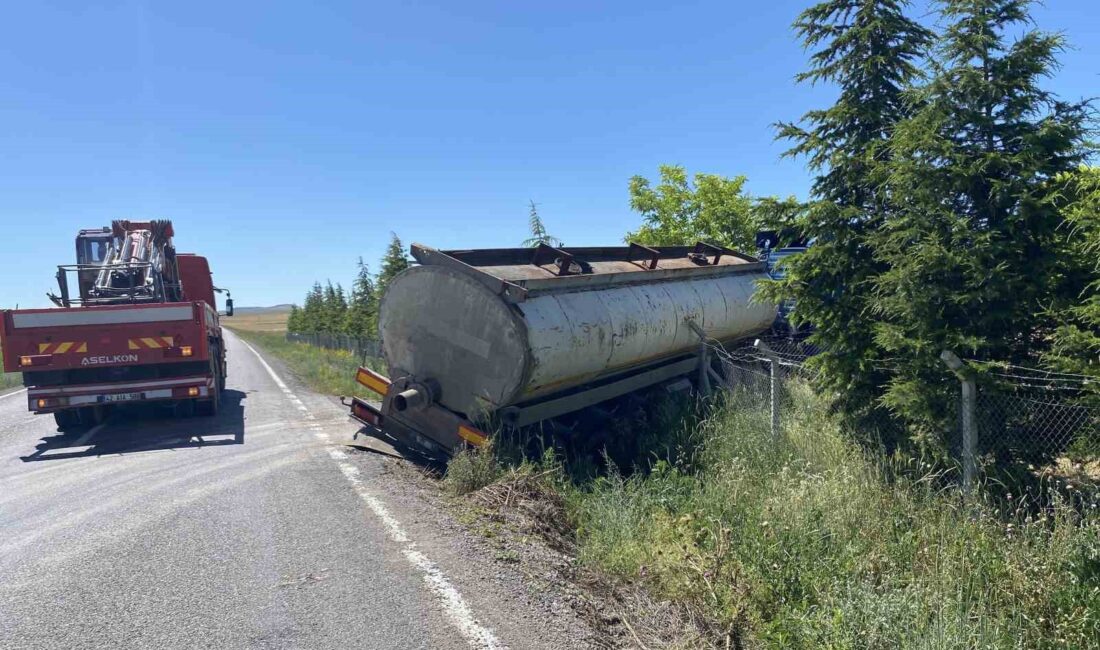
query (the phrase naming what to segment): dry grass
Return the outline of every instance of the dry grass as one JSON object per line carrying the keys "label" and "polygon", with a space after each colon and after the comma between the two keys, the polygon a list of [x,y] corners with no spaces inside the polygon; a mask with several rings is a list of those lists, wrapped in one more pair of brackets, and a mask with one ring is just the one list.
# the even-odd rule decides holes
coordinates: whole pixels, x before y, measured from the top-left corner
{"label": "dry grass", "polygon": [[232,317],[223,317],[222,324],[237,330],[255,332],[281,333],[286,332],[287,320],[290,314],[289,310],[265,310],[253,312],[239,312]]}

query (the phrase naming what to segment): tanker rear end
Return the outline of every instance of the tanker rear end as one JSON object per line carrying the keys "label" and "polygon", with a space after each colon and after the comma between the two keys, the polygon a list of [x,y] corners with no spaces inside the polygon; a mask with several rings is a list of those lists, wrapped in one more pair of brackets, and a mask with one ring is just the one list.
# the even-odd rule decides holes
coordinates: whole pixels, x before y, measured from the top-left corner
{"label": "tanker rear end", "polygon": [[352,401],[352,415],[372,431],[440,455],[487,440],[484,431],[501,426],[521,427],[555,418],[655,385],[707,373],[708,356],[700,353],[702,341],[730,341],[765,331],[775,318],[776,307],[752,301],[756,282],[767,276],[760,260],[702,242],[692,247],[547,248],[440,251],[414,244],[412,254],[420,264],[392,280],[381,302],[379,325],[390,378],[361,368],[358,381],[381,396],[381,409],[359,399]]}

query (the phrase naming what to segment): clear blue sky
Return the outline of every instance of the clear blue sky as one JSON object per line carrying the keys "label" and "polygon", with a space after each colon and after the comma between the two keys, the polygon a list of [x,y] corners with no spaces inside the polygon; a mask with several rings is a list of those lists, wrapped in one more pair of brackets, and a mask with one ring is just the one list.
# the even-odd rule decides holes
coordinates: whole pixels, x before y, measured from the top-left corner
{"label": "clear blue sky", "polygon": [[[44,305],[56,264],[72,262],[75,230],[106,225],[113,218],[171,218],[176,222],[178,247],[210,256],[217,282],[232,289],[239,305],[265,305],[299,300],[314,278],[349,282],[358,255],[375,264],[393,229],[406,243],[418,241],[441,248],[513,246],[525,237],[527,202],[535,199],[551,231],[571,245],[616,244],[639,220],[628,208],[627,179],[634,174],[653,176],[659,163],[683,164],[688,170],[747,176],[752,194],[805,195],[809,180],[802,162],[781,161],[770,124],[829,101],[829,90],[796,86],[792,79],[806,61],[788,25],[806,2],[573,2],[467,2],[137,2],[11,3],[0,26],[0,307]],[[1075,46],[1051,87],[1070,98],[1100,94],[1100,1],[1052,0],[1035,11],[1040,27],[1064,31]]]}

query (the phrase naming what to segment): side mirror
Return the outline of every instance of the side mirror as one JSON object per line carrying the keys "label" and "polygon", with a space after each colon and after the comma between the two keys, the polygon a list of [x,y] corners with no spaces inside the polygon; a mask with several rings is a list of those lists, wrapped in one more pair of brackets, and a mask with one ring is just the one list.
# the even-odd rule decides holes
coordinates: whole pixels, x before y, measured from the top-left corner
{"label": "side mirror", "polygon": [[228,317],[232,317],[234,315],[233,298],[227,298],[225,302],[226,313],[224,314]]}

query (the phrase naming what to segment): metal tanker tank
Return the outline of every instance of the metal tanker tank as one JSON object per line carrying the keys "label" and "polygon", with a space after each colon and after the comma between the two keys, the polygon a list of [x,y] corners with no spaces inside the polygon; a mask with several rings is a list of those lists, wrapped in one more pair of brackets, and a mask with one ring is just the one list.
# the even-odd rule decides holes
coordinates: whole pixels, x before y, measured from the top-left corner
{"label": "metal tanker tank", "polygon": [[767,277],[762,263],[751,257],[709,245],[647,248],[633,244],[628,247],[555,249],[551,247],[441,251],[414,244],[412,254],[420,264],[400,274],[389,285],[380,304],[379,327],[391,380],[386,377],[382,414],[420,431],[453,425],[428,422],[444,411],[468,422],[482,420],[485,415],[503,412],[511,422],[522,426],[696,370],[701,328],[709,338],[724,341],[763,332],[775,319],[776,306],[751,301],[757,280]]}

